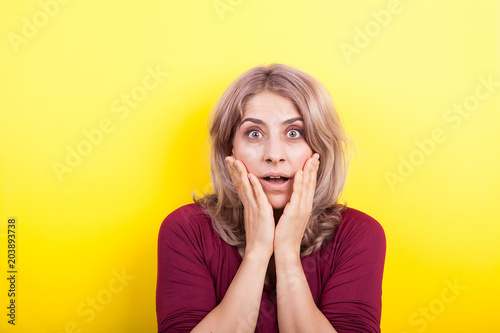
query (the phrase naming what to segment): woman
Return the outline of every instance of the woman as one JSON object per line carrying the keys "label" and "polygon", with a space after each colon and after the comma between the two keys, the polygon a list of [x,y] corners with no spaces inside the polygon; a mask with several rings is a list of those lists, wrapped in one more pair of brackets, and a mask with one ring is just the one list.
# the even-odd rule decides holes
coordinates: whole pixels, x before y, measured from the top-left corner
{"label": "woman", "polygon": [[160,227],[158,249],[157,314],[158,332],[380,332],[382,279],[385,256],[385,234],[379,223],[368,215],[337,203],[345,181],[347,165],[345,135],[328,93],[318,81],[306,73],[284,65],[275,64],[250,69],[235,80],[222,95],[211,113],[211,173],[214,192],[171,213]]}

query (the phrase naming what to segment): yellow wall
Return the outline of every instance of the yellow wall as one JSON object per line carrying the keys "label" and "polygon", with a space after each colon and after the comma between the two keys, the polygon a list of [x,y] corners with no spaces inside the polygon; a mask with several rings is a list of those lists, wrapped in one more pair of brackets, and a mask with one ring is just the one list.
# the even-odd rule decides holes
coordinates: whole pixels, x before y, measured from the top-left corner
{"label": "yellow wall", "polygon": [[[156,237],[162,219],[175,208],[190,201],[190,190],[207,191],[209,184],[205,142],[207,114],[219,95],[238,74],[255,65],[282,62],[309,72],[325,83],[357,147],[344,197],[348,204],[377,218],[385,229],[388,241],[383,300],[382,331],[399,333],[500,332],[498,313],[500,254],[499,172],[500,78],[500,1],[491,0],[445,0],[275,1],[253,0],[155,1],[4,1],[0,6],[0,113],[0,277],[1,332],[151,332],[155,330]],[[9,217],[16,220],[16,326],[8,325],[8,233]]]}

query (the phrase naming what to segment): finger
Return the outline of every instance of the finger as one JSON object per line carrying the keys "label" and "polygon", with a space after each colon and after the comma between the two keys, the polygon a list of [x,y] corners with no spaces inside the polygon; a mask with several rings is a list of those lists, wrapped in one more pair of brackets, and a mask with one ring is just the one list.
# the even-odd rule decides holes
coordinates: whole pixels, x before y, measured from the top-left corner
{"label": "finger", "polygon": [[303,180],[304,186],[308,186],[309,183],[311,178],[311,171],[313,170],[315,161],[314,157],[310,157],[305,164],[304,169],[304,175]]}
{"label": "finger", "polygon": [[226,164],[230,173],[230,175],[234,183],[234,180],[237,180],[232,178],[235,176],[235,172],[234,163],[235,159],[233,157],[229,156],[228,155],[225,159]]}
{"label": "finger", "polygon": [[242,173],[244,174],[246,171],[245,167],[243,172],[238,167],[238,162],[233,157],[229,156],[224,160],[226,161],[233,185],[238,195],[243,203],[246,204],[251,201],[252,196],[249,197],[248,192],[245,188],[245,183],[246,175],[243,176]]}
{"label": "finger", "polygon": [[317,181],[317,172],[319,168],[320,161],[315,159],[313,168],[311,172],[311,176],[308,188],[308,195],[307,200],[312,204],[314,198]]}
{"label": "finger", "polygon": [[257,177],[253,174],[249,173],[248,177],[252,186],[256,200],[259,205],[268,204],[269,202],[266,195],[265,194],[261,184]]}
{"label": "finger", "polygon": [[307,207],[311,206],[314,196],[316,181],[316,176],[319,163],[319,154],[315,153],[306,163],[304,173],[304,182],[303,188],[304,186],[302,197],[302,203]]}
{"label": "finger", "polygon": [[236,190],[238,190],[241,185],[241,181],[238,173],[235,167],[235,163],[234,165],[235,160],[233,157],[229,156],[228,155],[225,159],[231,178],[231,179]]}
{"label": "finger", "polygon": [[298,170],[294,177],[293,190],[292,195],[290,201],[293,204],[299,204],[301,200],[303,188],[303,174],[304,174],[303,170]]}
{"label": "finger", "polygon": [[314,155],[306,161],[303,172],[304,172],[303,181],[304,190],[304,194],[302,194],[307,196],[307,195],[312,177],[312,173],[314,169],[316,159]]}
{"label": "finger", "polygon": [[236,160],[233,164],[240,180],[241,182],[241,190],[243,191],[248,203],[255,204],[256,202],[255,196],[254,192],[253,187],[250,183],[248,176],[248,172],[245,166],[242,161]]}
{"label": "finger", "polygon": [[319,168],[319,162],[320,164],[319,158],[319,154],[315,153],[312,158],[313,158],[311,165],[310,174],[309,173],[310,178],[309,180],[311,185],[314,187],[316,184],[317,176],[317,172]]}

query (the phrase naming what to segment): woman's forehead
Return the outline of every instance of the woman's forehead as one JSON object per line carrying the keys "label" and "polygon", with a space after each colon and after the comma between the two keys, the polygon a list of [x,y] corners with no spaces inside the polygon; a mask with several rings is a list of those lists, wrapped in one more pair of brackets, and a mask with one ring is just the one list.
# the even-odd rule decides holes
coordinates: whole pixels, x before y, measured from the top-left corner
{"label": "woman's forehead", "polygon": [[279,121],[281,122],[291,118],[301,117],[294,103],[288,98],[275,93],[267,92],[267,91],[256,95],[249,99],[244,108],[242,117],[242,121],[246,118],[254,118],[263,120],[267,122],[274,121]]}

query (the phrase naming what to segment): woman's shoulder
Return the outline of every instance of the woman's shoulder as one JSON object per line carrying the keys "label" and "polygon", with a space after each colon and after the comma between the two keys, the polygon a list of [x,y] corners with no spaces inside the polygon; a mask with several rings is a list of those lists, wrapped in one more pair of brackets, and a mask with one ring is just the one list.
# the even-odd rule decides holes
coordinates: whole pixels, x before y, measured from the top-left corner
{"label": "woman's shoulder", "polygon": [[343,238],[352,236],[354,234],[361,238],[369,238],[371,239],[385,242],[385,233],[381,223],[371,216],[361,211],[351,207],[346,207],[341,214],[342,220],[337,231],[336,238]]}
{"label": "woman's shoulder", "polygon": [[180,207],[171,212],[163,221],[160,228],[160,236],[167,234],[173,234],[177,236],[192,237],[198,237],[201,235],[213,235],[213,230],[210,216],[208,213],[202,206],[192,203]]}
{"label": "woman's shoulder", "polygon": [[318,255],[320,256],[324,265],[331,267],[326,269],[332,274],[342,266],[347,263],[351,265],[364,265],[368,262],[377,263],[383,267],[386,249],[386,239],[384,230],[381,224],[373,217],[359,210],[347,206],[341,213],[342,219],[333,237],[323,244],[322,248]]}
{"label": "woman's shoulder", "polygon": [[173,223],[180,220],[181,221],[189,223],[199,220],[201,218],[210,219],[210,217],[206,211],[202,206],[195,203],[191,203],[179,207],[168,214],[164,221],[168,223]]}

